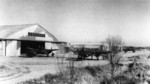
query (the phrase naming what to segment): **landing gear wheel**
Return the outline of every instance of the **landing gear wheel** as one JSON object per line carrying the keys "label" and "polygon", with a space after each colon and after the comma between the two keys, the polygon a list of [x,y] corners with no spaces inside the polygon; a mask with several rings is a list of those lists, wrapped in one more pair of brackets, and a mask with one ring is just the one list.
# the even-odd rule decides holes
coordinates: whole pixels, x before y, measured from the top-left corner
{"label": "landing gear wheel", "polygon": [[55,54],[52,52],[51,56],[54,57]]}

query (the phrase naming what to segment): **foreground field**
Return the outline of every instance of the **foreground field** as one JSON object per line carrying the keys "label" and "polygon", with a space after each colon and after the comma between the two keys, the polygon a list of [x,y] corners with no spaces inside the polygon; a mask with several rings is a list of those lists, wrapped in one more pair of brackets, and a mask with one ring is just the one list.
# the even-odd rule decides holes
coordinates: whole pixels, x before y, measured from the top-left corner
{"label": "foreground field", "polygon": [[[1,66],[8,66],[6,67],[0,67],[4,69],[5,70],[1,70],[0,74],[0,84],[16,84],[18,82],[25,81],[31,79],[38,78],[48,73],[55,74],[60,70],[60,68],[59,64],[61,64],[63,60],[64,65],[67,66],[69,65],[65,65],[69,60],[71,61],[75,59],[76,57],[75,55],[71,54],[66,54],[64,55],[58,55],[54,57],[35,57],[31,58],[21,57],[0,57],[0,60]],[[75,66],[82,67],[89,66],[100,65],[100,66],[108,64],[108,61],[106,60],[85,60],[83,61],[73,61],[75,62]],[[145,50],[146,51],[138,51],[135,53],[130,52],[126,53],[119,53],[124,57],[136,56],[138,55],[143,56],[147,56],[149,55],[149,51]],[[149,64],[147,58],[147,61],[143,61],[148,64]]]}
{"label": "foreground field", "polygon": [[[18,82],[27,80],[29,79],[38,78],[44,75],[45,74],[50,73],[55,74],[59,69],[58,70],[59,66],[58,65],[63,62],[61,61],[64,60],[64,63],[68,62],[67,58],[68,58],[70,57],[65,57],[61,55],[56,56],[58,57],[35,57],[31,58],[17,57],[0,57],[0,61],[1,65],[7,66],[9,69],[9,71],[4,70],[6,71],[0,72],[2,74],[3,72],[3,76],[0,76],[0,84],[14,84]],[[84,61],[77,61],[77,65],[82,63],[82,66],[93,65],[103,65],[108,64],[108,62],[103,60],[96,61],[94,60],[88,60]],[[8,72],[9,72],[11,73],[9,74]]]}

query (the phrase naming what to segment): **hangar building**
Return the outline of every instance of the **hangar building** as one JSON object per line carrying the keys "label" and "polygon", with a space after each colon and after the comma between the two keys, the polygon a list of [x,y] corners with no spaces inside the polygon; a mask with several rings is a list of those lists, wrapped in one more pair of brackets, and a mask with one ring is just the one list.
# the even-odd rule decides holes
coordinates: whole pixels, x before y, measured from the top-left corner
{"label": "hangar building", "polygon": [[37,24],[24,24],[22,25],[12,25],[0,26],[0,56],[20,56],[26,54],[26,51],[27,47],[42,49],[59,49],[60,47],[60,45],[58,44],[64,43],[59,41],[55,37],[41,26]]}

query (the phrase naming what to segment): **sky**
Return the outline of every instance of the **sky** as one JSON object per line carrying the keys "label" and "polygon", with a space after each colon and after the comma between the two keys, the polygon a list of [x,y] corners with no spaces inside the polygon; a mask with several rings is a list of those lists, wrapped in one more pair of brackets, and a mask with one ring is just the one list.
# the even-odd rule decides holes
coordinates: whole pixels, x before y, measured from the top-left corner
{"label": "sky", "polygon": [[0,0],[0,25],[6,25],[27,24],[39,24],[46,29],[56,37],[59,41],[74,42],[100,42],[110,35],[117,35],[121,36],[125,43],[129,45],[144,46],[150,46],[150,37],[149,39],[150,33],[150,1],[148,0]]}

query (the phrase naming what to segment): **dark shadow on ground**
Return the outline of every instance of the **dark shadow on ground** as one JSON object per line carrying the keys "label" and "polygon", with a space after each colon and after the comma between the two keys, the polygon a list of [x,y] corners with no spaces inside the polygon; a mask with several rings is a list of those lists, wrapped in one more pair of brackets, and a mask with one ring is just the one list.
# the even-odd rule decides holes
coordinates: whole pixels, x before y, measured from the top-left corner
{"label": "dark shadow on ground", "polygon": [[62,57],[56,56],[56,58],[63,58],[61,59],[66,58],[70,58],[68,57],[60,56]]}
{"label": "dark shadow on ground", "polygon": [[82,61],[80,60],[76,60],[78,59],[74,57],[70,57],[65,60],[72,61]]}
{"label": "dark shadow on ground", "polygon": [[37,55],[35,56],[20,56],[18,57],[26,58],[30,58],[39,57],[50,58],[54,58],[56,56],[49,56],[41,55]]}
{"label": "dark shadow on ground", "polygon": [[74,57],[70,57],[65,60],[72,61],[82,61],[89,60],[93,60],[98,61],[103,59],[96,60],[98,59],[92,59],[88,58],[84,59],[78,59]]}
{"label": "dark shadow on ground", "polygon": [[97,59],[88,59],[88,58],[85,60],[96,60],[98,61],[103,59],[101,59],[97,60]]}

